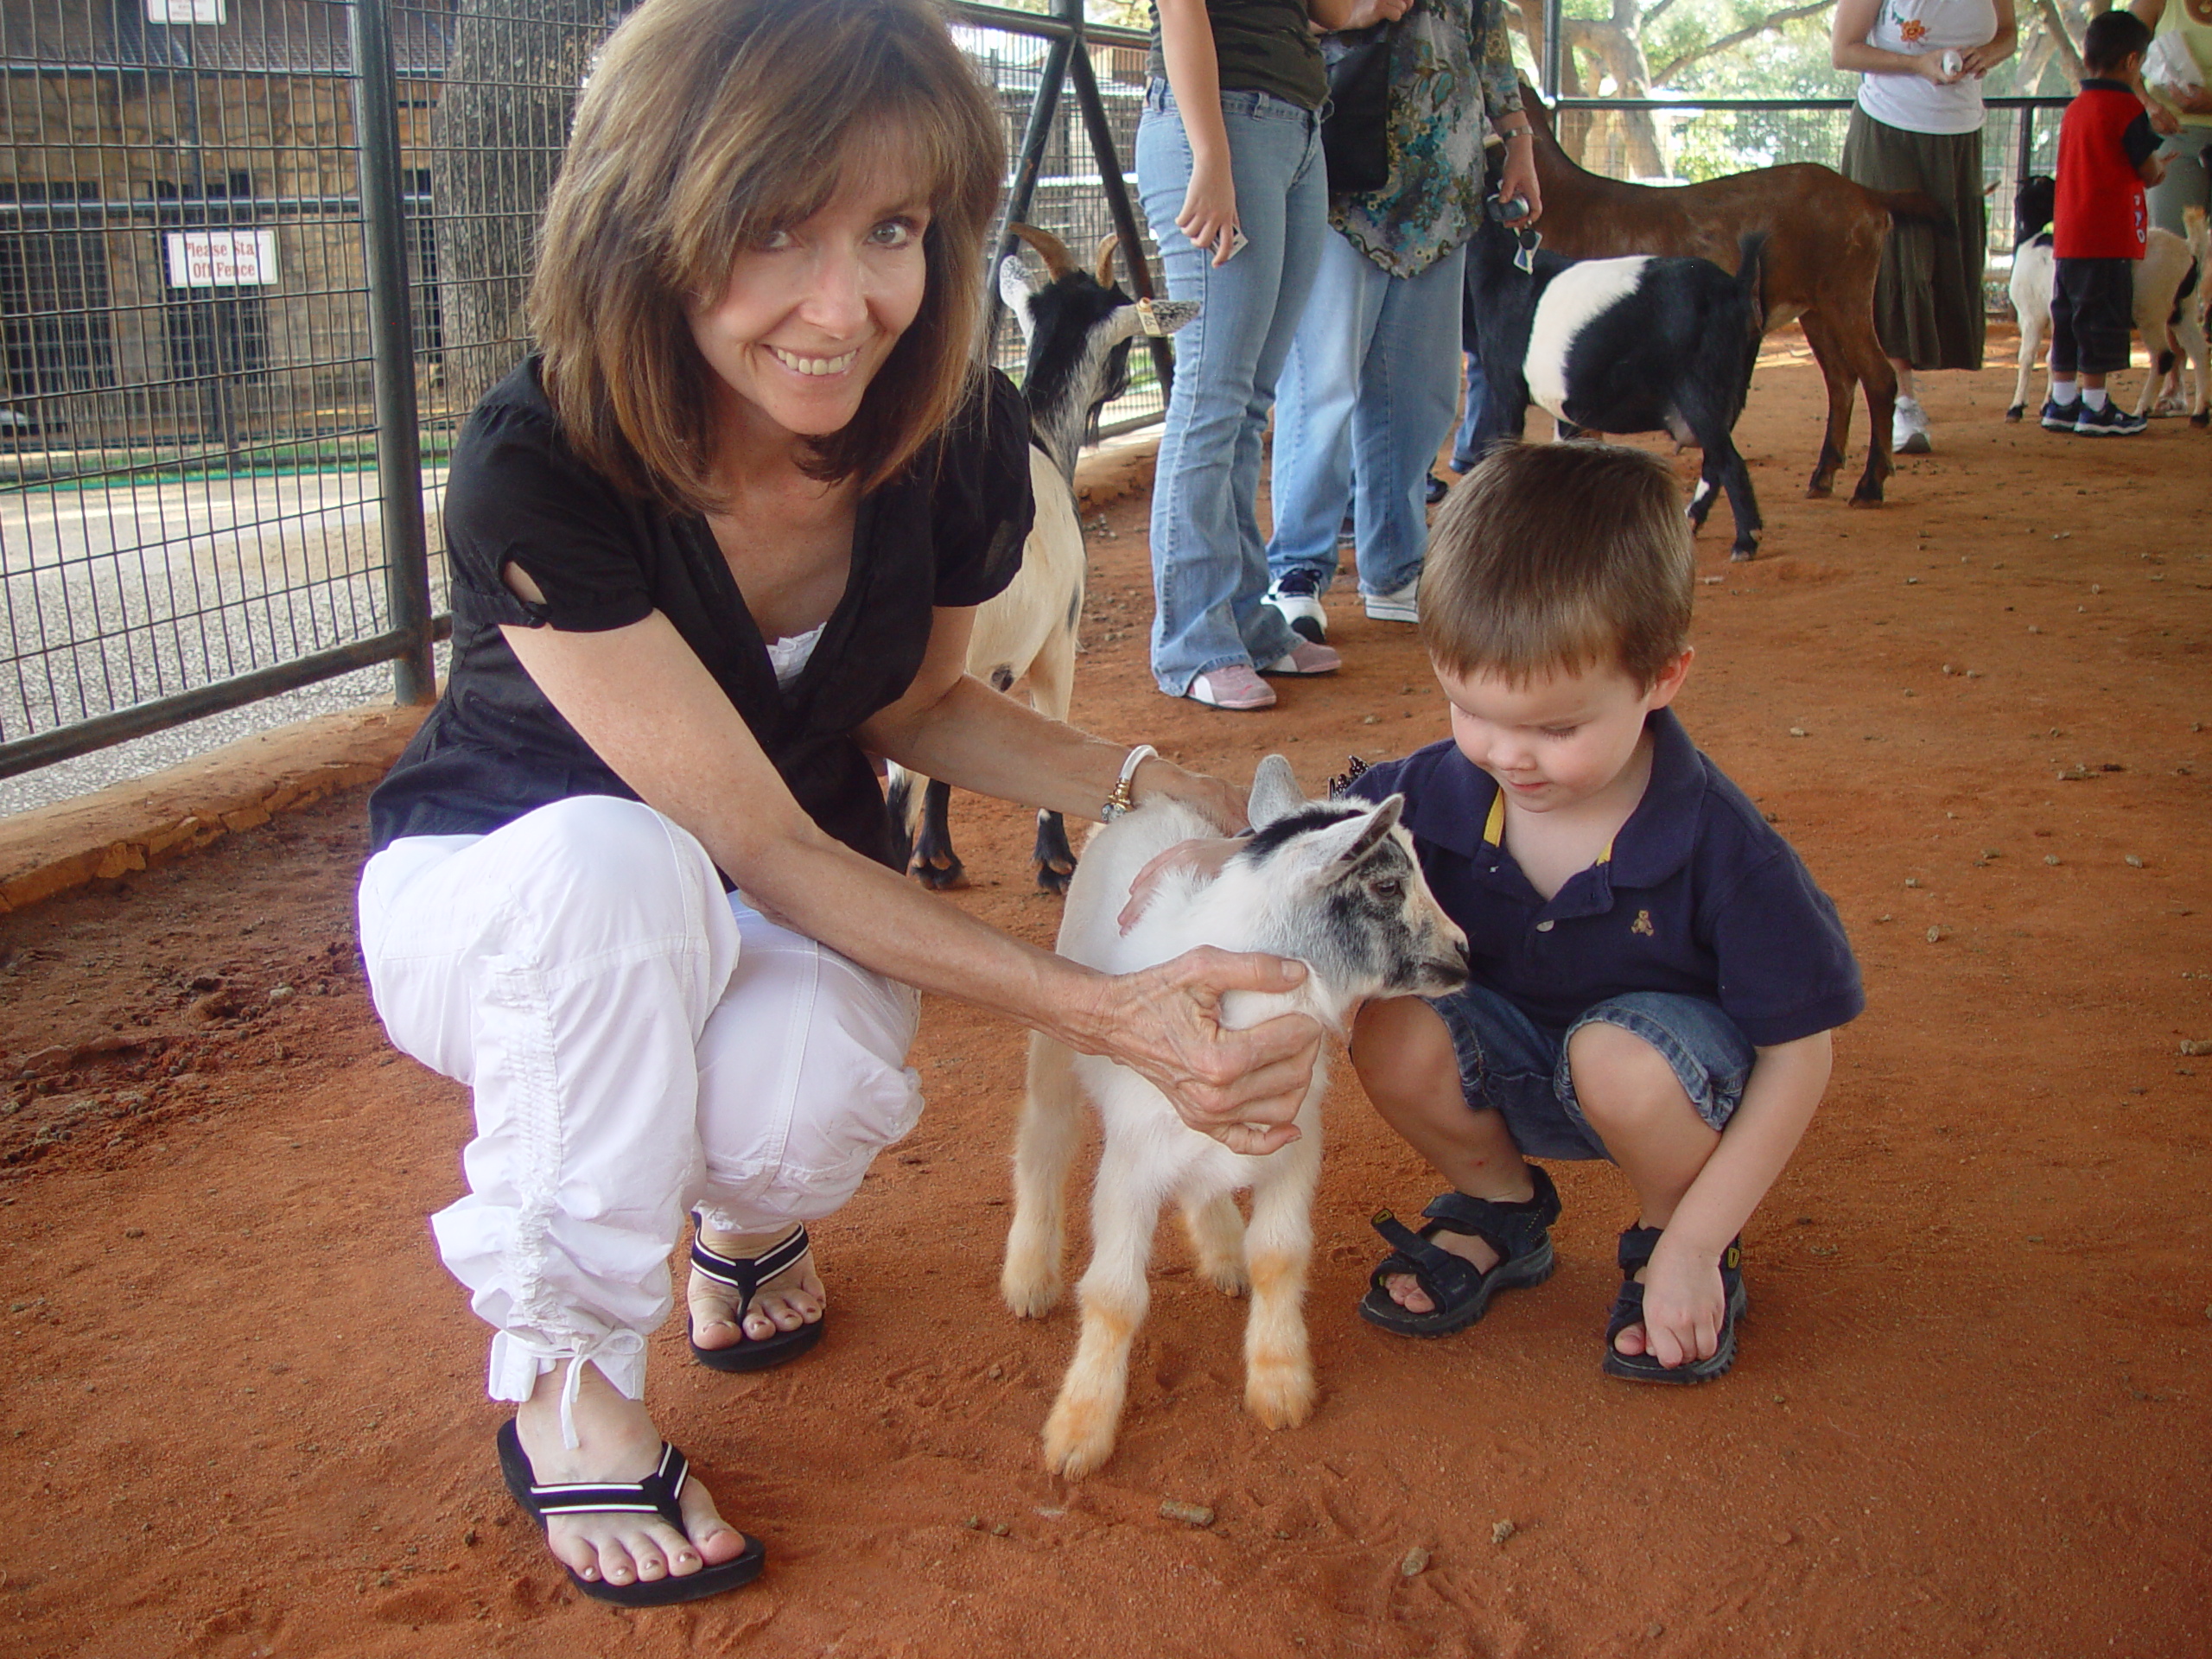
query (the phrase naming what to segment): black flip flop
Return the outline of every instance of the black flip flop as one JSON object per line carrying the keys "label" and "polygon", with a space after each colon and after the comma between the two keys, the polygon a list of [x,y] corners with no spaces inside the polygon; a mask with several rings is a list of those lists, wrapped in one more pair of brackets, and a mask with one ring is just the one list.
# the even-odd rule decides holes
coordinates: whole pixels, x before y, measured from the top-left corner
{"label": "black flip flop", "polygon": [[[503,1477],[512,1497],[544,1529],[550,1516],[612,1512],[656,1513],[688,1539],[679,1500],[688,1473],[688,1460],[680,1450],[664,1441],[660,1464],[654,1472],[636,1483],[539,1484],[511,1420],[500,1426],[497,1444]],[[741,1586],[758,1577],[765,1567],[765,1544],[747,1534],[745,1550],[731,1560],[703,1566],[697,1573],[616,1586],[567,1570],[574,1586],[587,1597],[619,1605],[636,1607],[664,1605],[704,1599]]]}
{"label": "black flip flop", "polygon": [[741,1341],[724,1348],[706,1349],[691,1340],[691,1353],[701,1364],[728,1374],[768,1369],[796,1358],[814,1346],[823,1337],[827,1317],[759,1339],[743,1334],[743,1320],[761,1284],[799,1262],[810,1251],[810,1241],[803,1224],[767,1251],[750,1259],[724,1256],[706,1248],[699,1238],[699,1219],[695,1213],[690,1263],[696,1271],[737,1293],[740,1300],[732,1317],[741,1332]]}
{"label": "black flip flop", "polygon": [[[1481,1319],[1493,1294],[1499,1290],[1535,1286],[1549,1278],[1556,1263],[1548,1230],[1561,1211],[1554,1185],[1542,1167],[1531,1165],[1534,1193],[1529,1200],[1510,1204],[1478,1198],[1455,1192],[1440,1195],[1425,1208],[1427,1224],[1415,1233],[1385,1209],[1371,1223],[1395,1250],[1371,1272],[1370,1288],[1358,1306],[1362,1319],[1397,1334],[1431,1338],[1450,1334]],[[1499,1254],[1500,1260],[1486,1271],[1430,1242],[1439,1230],[1479,1236]],[[1384,1281],[1397,1274],[1412,1274],[1434,1306],[1429,1313],[1414,1313],[1391,1299]]]}
{"label": "black flip flop", "polygon": [[1647,1265],[1663,1230],[1654,1227],[1631,1227],[1620,1235],[1617,1255],[1623,1279],[1607,1326],[1603,1370],[1609,1375],[1632,1381],[1686,1385],[1719,1378],[1732,1368],[1737,1350],[1736,1325],[1747,1310],[1748,1300],[1742,1276],[1740,1237],[1732,1241],[1721,1255],[1720,1268],[1726,1300],[1724,1319],[1713,1356],[1671,1367],[1662,1365],[1648,1353],[1627,1356],[1615,1348],[1615,1339],[1627,1326],[1643,1322],[1643,1286],[1632,1276]]}

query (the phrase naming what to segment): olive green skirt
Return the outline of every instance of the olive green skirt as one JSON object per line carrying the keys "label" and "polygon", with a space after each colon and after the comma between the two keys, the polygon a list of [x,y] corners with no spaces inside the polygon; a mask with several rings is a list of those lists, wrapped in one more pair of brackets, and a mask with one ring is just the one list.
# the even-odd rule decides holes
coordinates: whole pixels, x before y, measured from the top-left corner
{"label": "olive green skirt", "polygon": [[1872,190],[1922,192],[1948,212],[1949,224],[1897,216],[1885,245],[1873,304],[1877,329],[1885,353],[1920,371],[1982,367],[1986,325],[1986,207],[1982,179],[1982,135],[1979,130],[1958,135],[1924,134],[1891,127],[1853,108],[1840,171]]}

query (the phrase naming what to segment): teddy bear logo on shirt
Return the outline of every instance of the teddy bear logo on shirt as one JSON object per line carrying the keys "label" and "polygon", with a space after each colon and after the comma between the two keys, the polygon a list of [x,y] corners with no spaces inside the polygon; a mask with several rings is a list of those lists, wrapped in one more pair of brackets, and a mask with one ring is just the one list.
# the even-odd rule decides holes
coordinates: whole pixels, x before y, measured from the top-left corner
{"label": "teddy bear logo on shirt", "polygon": [[1649,909],[1640,909],[1630,928],[1632,933],[1649,938],[1656,936]]}

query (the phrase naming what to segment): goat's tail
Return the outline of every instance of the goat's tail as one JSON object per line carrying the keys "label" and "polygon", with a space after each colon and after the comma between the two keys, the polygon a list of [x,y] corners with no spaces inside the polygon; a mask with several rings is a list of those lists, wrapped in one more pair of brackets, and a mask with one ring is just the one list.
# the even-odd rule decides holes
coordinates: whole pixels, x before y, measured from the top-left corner
{"label": "goat's tail", "polygon": [[1869,189],[1868,194],[1895,219],[1927,220],[1946,228],[1955,228],[1955,218],[1951,209],[1923,191],[1880,191]]}
{"label": "goat's tail", "polygon": [[1749,336],[1754,346],[1764,337],[1765,313],[1763,296],[1764,251],[1769,235],[1764,230],[1744,232],[1739,240],[1739,261],[1736,276],[1736,288],[1745,305],[1749,320]]}

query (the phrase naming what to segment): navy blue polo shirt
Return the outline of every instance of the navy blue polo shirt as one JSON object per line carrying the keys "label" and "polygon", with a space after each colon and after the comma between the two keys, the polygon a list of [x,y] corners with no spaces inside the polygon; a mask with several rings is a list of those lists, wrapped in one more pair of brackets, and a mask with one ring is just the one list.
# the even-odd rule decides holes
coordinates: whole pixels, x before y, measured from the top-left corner
{"label": "navy blue polo shirt", "polygon": [[1618,995],[1638,991],[1685,994],[1717,1002],[1755,1046],[1772,1046],[1841,1026],[1864,1009],[1860,975],[1834,906],[1750,799],[1698,750],[1669,709],[1648,717],[1655,745],[1645,795],[1616,836],[1608,857],[1571,877],[1549,901],[1541,898],[1503,847],[1484,839],[1499,786],[1447,741],[1367,769],[1349,785],[1349,793],[1374,801],[1400,791],[1424,873],[1440,905],[1466,933],[1475,980],[1511,1000],[1541,1028],[1558,1037],[1586,1010]]}

